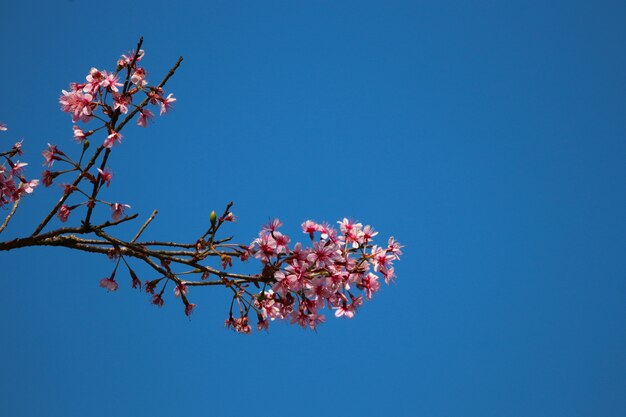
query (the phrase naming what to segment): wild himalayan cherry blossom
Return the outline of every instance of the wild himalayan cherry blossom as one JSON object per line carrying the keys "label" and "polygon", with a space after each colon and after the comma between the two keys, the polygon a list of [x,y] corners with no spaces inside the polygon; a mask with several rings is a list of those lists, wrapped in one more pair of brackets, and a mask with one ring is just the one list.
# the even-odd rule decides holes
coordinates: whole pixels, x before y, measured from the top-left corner
{"label": "wild himalayan cherry blossom", "polygon": [[189,317],[193,312],[196,307],[196,304],[189,303],[185,305],[185,315]]}
{"label": "wild himalayan cherry blossom", "polygon": [[165,98],[163,98],[161,102],[160,115],[162,115],[166,113],[172,108],[172,103],[176,102],[176,98],[174,98],[172,93],[171,93]]}
{"label": "wild himalayan cherry blossom", "polygon": [[57,217],[62,221],[60,222],[66,222],[71,212],[71,208],[70,207],[66,205],[62,205],[59,209],[57,213]]}
{"label": "wild himalayan cherry blossom", "polygon": [[137,125],[143,127],[147,127],[147,122],[148,120],[152,120],[154,116],[152,112],[149,110],[144,108],[140,111],[140,115],[137,122]]}
{"label": "wild himalayan cherry blossom", "polygon": [[92,103],[93,97],[90,93],[84,93],[79,90],[69,91],[62,90],[62,96],[59,97],[59,102],[63,111],[72,114],[72,120],[74,123],[80,120],[87,123],[91,118],[97,103]]}
{"label": "wild himalayan cherry blossom", "polygon": [[143,58],[144,54],[144,50],[142,49],[141,48],[137,54],[134,49],[128,53],[121,56],[117,63],[119,69],[127,67],[129,64],[138,62]]}
{"label": "wild himalayan cherry blossom", "polygon": [[102,179],[103,183],[106,183],[106,186],[109,187],[113,175],[111,171],[107,168],[103,170],[99,168],[97,170],[99,173]]}
{"label": "wild himalayan cherry blossom", "polygon": [[75,140],[79,143],[83,143],[87,135],[79,126],[74,125],[73,128],[73,135]]}
{"label": "wild himalayan cherry blossom", "polygon": [[29,164],[19,161],[13,161],[13,157],[17,155],[22,155],[21,141],[14,144],[10,151],[4,153],[5,164],[0,165],[0,208],[7,204],[17,201],[23,194],[31,194],[40,181],[38,180],[28,180],[23,175],[23,168]]}
{"label": "wild himalayan cherry blossom", "polygon": [[11,173],[14,175],[18,176],[21,174],[22,170],[23,167],[29,165],[26,163],[18,161],[14,163],[10,160],[8,161],[10,168],[11,166]]}
{"label": "wild himalayan cherry blossom", "polygon": [[8,129],[7,125],[5,123],[1,122],[0,123],[0,131],[7,131]]}
{"label": "wild himalayan cherry blossom", "polygon": [[49,170],[45,170],[42,174],[42,181],[45,187],[49,187],[53,182],[54,178],[59,174],[57,172],[53,173]]}
{"label": "wild himalayan cherry blossom", "polygon": [[121,143],[122,141],[123,136],[122,135],[118,133],[113,131],[107,137],[103,143],[103,146],[107,148],[112,148],[115,143]]}
{"label": "wild himalayan cherry blossom", "polygon": [[43,165],[46,166],[51,167],[53,164],[55,160],[61,160],[60,156],[64,156],[64,153],[59,150],[55,145],[52,145],[48,143],[48,148],[42,152],[42,156],[44,157],[44,161]]}
{"label": "wild himalayan cherry blossom", "polygon": [[116,291],[118,288],[118,284],[115,280],[114,277],[114,273],[112,276],[108,278],[104,278],[100,280],[100,287],[104,288],[111,292]]}
{"label": "wild himalayan cherry blossom", "polygon": [[128,94],[121,94],[113,93],[113,109],[118,110],[123,114],[128,114],[128,107],[132,102],[132,95]]}
{"label": "wild himalayan cherry blossom", "polygon": [[130,205],[124,204],[114,203],[112,204],[111,205],[112,215],[112,219],[116,221],[120,219],[123,214],[125,209],[131,207]]}
{"label": "wild himalayan cherry blossom", "polygon": [[185,295],[188,293],[188,289],[186,284],[182,283],[178,283],[174,290],[175,297],[180,297],[181,295]]}
{"label": "wild himalayan cherry blossom", "polygon": [[[305,247],[299,242],[289,248],[290,238],[278,231],[281,221],[274,220],[264,227],[247,249],[248,253],[264,263],[264,271],[271,271],[274,282],[269,289],[265,287],[257,294],[251,297],[251,302],[258,314],[257,329],[267,329],[270,321],[279,319],[313,329],[325,321],[324,308],[332,309],[336,317],[353,318],[364,299],[369,301],[380,288],[379,280],[382,275],[387,284],[393,275],[392,263],[399,258],[401,246],[392,237],[386,248],[370,245],[371,240],[378,234],[374,229],[344,218],[339,224],[340,233],[328,224],[319,224],[311,220],[302,223],[302,231],[312,239],[312,247]],[[240,318],[234,318],[232,312],[224,324],[238,332],[249,333],[248,308],[243,304]],[[363,291],[364,295],[359,295],[357,291]]]}
{"label": "wild himalayan cherry blossom", "polygon": [[39,180],[37,179],[33,179],[33,180],[26,182],[21,182],[20,187],[25,193],[30,194],[33,192],[35,187],[39,184]]}
{"label": "wild himalayan cherry blossom", "polygon": [[146,73],[145,69],[141,68],[137,68],[131,77],[131,82],[139,87],[143,87],[147,84],[147,80],[145,78],[147,74]]}

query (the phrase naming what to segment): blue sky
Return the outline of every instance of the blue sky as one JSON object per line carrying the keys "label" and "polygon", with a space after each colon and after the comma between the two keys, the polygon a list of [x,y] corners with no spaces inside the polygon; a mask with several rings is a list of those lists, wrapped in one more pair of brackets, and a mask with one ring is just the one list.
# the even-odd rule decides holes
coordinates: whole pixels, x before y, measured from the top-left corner
{"label": "blue sky", "polygon": [[[336,221],[347,215],[373,225],[384,239],[392,234],[406,246],[396,285],[384,287],[353,321],[331,319],[315,333],[276,323],[268,333],[240,336],[222,329],[230,298],[223,288],[193,291],[198,308],[191,321],[172,300],[159,310],[119,276],[121,290],[109,295],[97,285],[113,266],[106,258],[41,247],[0,254],[4,289],[0,294],[0,408],[10,416],[334,415],[351,416],[624,416],[626,384],[626,186],[626,8],[622,2],[529,2],[307,1],[107,2],[65,1],[4,1],[0,7],[1,82],[0,119],[11,128],[0,139],[6,145],[23,138],[31,176],[40,172],[41,151],[48,142],[72,149],[71,118],[58,110],[58,94],[72,81],[82,80],[91,66],[107,69],[143,35],[150,81],[159,79],[182,53],[186,60],[166,88],[178,97],[174,111],[145,130],[131,126],[109,163],[116,175],[107,196],[130,205],[145,218],[155,207],[161,212],[145,236],[190,241],[207,228],[208,214],[234,199],[238,221],[230,229],[239,242],[250,242],[269,217],[280,217],[292,238],[300,238],[299,225],[305,219]],[[60,192],[53,186],[26,199],[3,239],[31,232]],[[132,236],[137,225],[119,231]]]}

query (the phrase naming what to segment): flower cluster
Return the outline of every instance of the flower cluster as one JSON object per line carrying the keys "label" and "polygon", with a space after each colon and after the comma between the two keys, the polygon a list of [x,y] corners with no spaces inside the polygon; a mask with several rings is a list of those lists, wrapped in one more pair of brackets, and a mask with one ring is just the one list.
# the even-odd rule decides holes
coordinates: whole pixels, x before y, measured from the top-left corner
{"label": "flower cluster", "polygon": [[[140,65],[144,52],[139,43],[137,50],[123,55],[118,59],[115,70],[110,71],[91,68],[83,82],[72,82],[67,90],[63,90],[59,100],[62,111],[71,114],[73,123],[101,122],[100,126],[95,126],[89,130],[76,124],[72,127],[74,140],[83,147],[80,159],[77,163],[55,145],[50,144],[42,153],[46,169],[42,176],[42,182],[48,188],[59,175],[78,171],[79,179],[75,186],[62,185],[64,192],[63,204],[59,205],[55,215],[65,223],[74,209],[85,205],[88,209],[87,222],[91,212],[98,202],[110,206],[113,221],[119,220],[129,205],[103,201],[97,198],[102,185],[110,186],[112,178],[111,170],[104,165],[108,157],[98,166],[98,157],[102,149],[110,152],[113,147],[122,143],[123,136],[120,131],[128,121],[137,115],[137,125],[145,127],[154,116],[147,106],[157,106],[161,116],[169,111],[176,100],[171,93],[166,96],[161,86],[163,82],[157,86],[151,86],[147,79],[147,70]],[[105,131],[104,139],[89,162],[81,164],[90,145],[89,138],[100,130]],[[76,191],[87,199],[74,205],[65,204],[65,200]],[[68,169],[51,170],[56,160],[69,165]],[[80,188],[83,180],[92,190]],[[136,95],[141,94],[141,99]]]}
{"label": "flower cluster", "polygon": [[[2,158],[0,165],[0,207],[16,201],[24,194],[31,194],[40,181],[36,179],[29,180],[24,177],[23,172],[23,168],[29,164],[16,160],[13,157],[22,155],[22,143],[21,141],[14,144],[10,150],[5,152],[0,152],[0,158]],[[7,127],[4,123],[0,123],[0,131],[6,131]]]}
{"label": "flower cluster", "polygon": [[226,325],[238,332],[249,333],[251,328],[248,322],[249,311],[254,310],[257,314],[257,329],[267,329],[269,321],[279,319],[313,329],[326,320],[322,310],[330,309],[336,317],[353,318],[358,308],[363,304],[364,298],[369,301],[380,288],[380,277],[387,283],[395,278],[393,262],[400,258],[402,246],[391,237],[385,246],[372,245],[372,240],[378,233],[371,227],[345,218],[339,222],[339,231],[325,223],[321,224],[308,220],[302,224],[302,231],[310,237],[310,247],[305,247],[299,242],[290,247],[290,238],[277,230],[283,224],[275,219],[265,226],[247,249],[247,255],[259,259],[263,265],[263,275],[269,275],[270,279],[265,281],[265,287],[255,295],[242,288],[235,295],[233,301],[237,301],[240,314],[236,319],[233,315],[232,306]]}
{"label": "flower cluster", "polygon": [[[122,55],[118,61],[116,70],[110,72],[92,67],[82,83],[71,83],[68,90],[62,90],[62,94],[59,99],[62,111],[70,113],[74,123],[81,121],[86,123],[97,117],[96,112],[100,109],[105,119],[109,118],[115,120],[121,115],[126,115],[134,110],[140,113],[136,124],[145,128],[148,121],[153,119],[153,113],[147,108],[146,104],[159,106],[161,116],[169,111],[176,100],[171,93],[166,98],[161,87],[148,85],[146,68],[138,66],[144,55],[144,51],[140,48],[137,52],[132,51],[127,55]],[[115,131],[113,124],[108,126],[109,133],[103,145],[108,148],[112,147],[115,142],[121,142],[121,135]],[[81,144],[93,131],[84,132],[79,126],[74,126],[74,137]],[[134,96],[140,92],[145,95],[145,100],[139,104],[133,103]],[[126,75],[123,84],[120,79],[125,70]]]}

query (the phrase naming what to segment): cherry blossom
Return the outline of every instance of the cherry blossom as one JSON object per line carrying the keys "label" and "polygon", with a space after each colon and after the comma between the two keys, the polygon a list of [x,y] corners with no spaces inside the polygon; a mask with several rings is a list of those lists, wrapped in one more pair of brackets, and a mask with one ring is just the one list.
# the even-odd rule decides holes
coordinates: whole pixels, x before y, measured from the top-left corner
{"label": "cherry blossom", "polygon": [[185,315],[189,317],[192,314],[196,307],[196,304],[192,304],[190,303],[185,305]]}
{"label": "cherry blossom", "polygon": [[112,219],[116,221],[120,219],[123,214],[125,209],[132,207],[129,205],[125,204],[113,203],[115,204],[111,204],[112,215]]}
{"label": "cherry blossom", "polygon": [[104,278],[100,280],[100,287],[104,288],[111,292],[116,291],[119,287],[117,282],[115,281],[114,276],[113,274],[112,276],[108,278]]}
{"label": "cherry blossom", "polygon": [[159,307],[161,307],[164,305],[164,301],[161,295],[162,294],[156,294],[152,296],[151,303]]}
{"label": "cherry blossom", "polygon": [[57,147],[48,143],[48,148],[44,151],[42,153],[43,158],[44,156],[44,161],[43,165],[47,165],[48,167],[52,166],[55,160],[61,160],[60,155],[64,154],[60,151],[59,151]]}
{"label": "cherry blossom", "polygon": [[104,79],[100,82],[101,87],[105,88],[110,91],[116,93],[120,90],[117,88],[123,85],[123,84],[118,81],[118,79],[117,75],[113,74],[108,74],[104,71]]}
{"label": "cherry blossom", "polygon": [[148,120],[152,120],[154,116],[152,112],[147,109],[143,109],[140,111],[140,115],[137,122],[137,125],[145,128],[147,125]]}
{"label": "cherry blossom", "polygon": [[57,213],[57,217],[62,221],[60,222],[66,222],[71,212],[71,208],[66,205],[62,205],[59,209]]}
{"label": "cherry blossom", "polygon": [[74,123],[80,120],[87,122],[91,119],[96,104],[92,103],[93,97],[92,95],[78,90],[69,92],[62,89],[62,95],[59,99],[59,102],[63,111],[72,114],[72,120]]}
{"label": "cherry blossom", "polygon": [[34,191],[35,187],[39,184],[39,180],[38,179],[34,179],[30,181],[21,182],[20,187],[25,193],[30,194]]}
{"label": "cherry blossom", "polygon": [[176,98],[174,98],[172,93],[170,93],[166,98],[161,99],[160,115],[166,114],[172,107],[172,105],[176,100]]}
{"label": "cherry blossom", "polygon": [[178,283],[180,284],[177,284],[174,290],[174,293],[176,297],[180,297],[181,295],[185,295],[188,293],[188,289],[186,284],[182,283]]}
{"label": "cherry blossom", "polygon": [[107,168],[103,170],[99,168],[96,169],[99,173],[104,184],[105,183],[108,188],[109,187],[113,175],[111,171]]}
{"label": "cherry blossom", "polygon": [[147,80],[145,80],[146,74],[147,76],[145,69],[141,68],[137,68],[131,77],[131,82],[139,87],[143,87],[147,84]]}
{"label": "cherry blossom", "polygon": [[115,110],[119,110],[121,114],[128,114],[128,107],[132,102],[132,95],[128,94],[121,94],[113,93],[113,101],[114,99],[113,108]]}
{"label": "cherry blossom", "polygon": [[103,144],[104,147],[111,149],[115,143],[121,143],[122,141],[123,136],[117,132],[112,131],[109,135],[108,135]]}
{"label": "cherry blossom", "polygon": [[84,139],[85,141],[86,136],[85,132],[79,127],[75,125],[73,127],[74,136],[75,140],[79,143],[83,143]]}

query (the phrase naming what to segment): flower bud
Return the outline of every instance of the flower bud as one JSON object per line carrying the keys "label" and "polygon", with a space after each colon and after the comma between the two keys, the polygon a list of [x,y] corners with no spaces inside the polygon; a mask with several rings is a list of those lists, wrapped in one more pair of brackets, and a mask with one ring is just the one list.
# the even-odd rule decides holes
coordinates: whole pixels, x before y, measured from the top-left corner
{"label": "flower bud", "polygon": [[210,214],[210,222],[213,227],[215,227],[217,219],[217,217],[215,211],[212,211]]}

